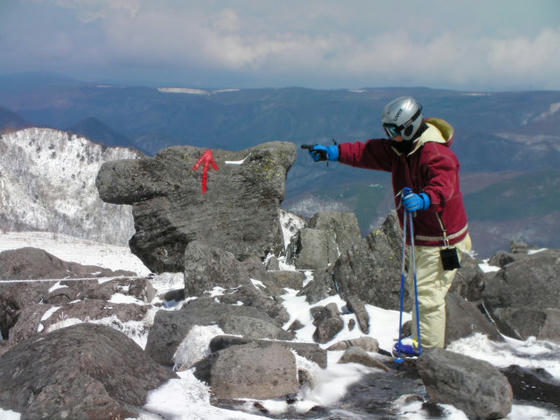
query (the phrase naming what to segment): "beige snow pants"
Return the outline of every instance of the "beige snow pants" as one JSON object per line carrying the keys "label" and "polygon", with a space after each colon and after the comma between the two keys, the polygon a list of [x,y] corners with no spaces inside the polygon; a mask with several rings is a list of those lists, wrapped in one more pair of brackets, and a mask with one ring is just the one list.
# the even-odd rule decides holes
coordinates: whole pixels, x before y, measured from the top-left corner
{"label": "beige snow pants", "polygon": [[[417,281],[420,321],[421,343],[423,347],[445,347],[446,312],[445,297],[458,270],[444,271],[440,255],[442,247],[424,246],[415,246],[416,259]],[[417,341],[416,320],[416,312],[414,300],[413,274],[409,272],[407,288],[412,306],[412,335]],[[453,245],[458,251],[467,252],[471,250],[472,244],[469,234],[460,242]],[[461,252],[457,253],[461,260]],[[409,255],[412,255],[409,248]]]}

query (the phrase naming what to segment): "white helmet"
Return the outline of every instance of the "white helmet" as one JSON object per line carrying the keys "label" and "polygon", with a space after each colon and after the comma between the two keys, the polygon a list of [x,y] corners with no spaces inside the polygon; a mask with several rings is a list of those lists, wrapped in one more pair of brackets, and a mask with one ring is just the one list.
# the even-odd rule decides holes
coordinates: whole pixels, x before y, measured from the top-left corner
{"label": "white helmet", "polygon": [[386,105],[382,117],[383,127],[389,138],[393,138],[401,134],[404,140],[411,140],[420,127],[423,121],[422,110],[422,106],[417,103],[415,99],[409,96],[405,96],[395,99]]}

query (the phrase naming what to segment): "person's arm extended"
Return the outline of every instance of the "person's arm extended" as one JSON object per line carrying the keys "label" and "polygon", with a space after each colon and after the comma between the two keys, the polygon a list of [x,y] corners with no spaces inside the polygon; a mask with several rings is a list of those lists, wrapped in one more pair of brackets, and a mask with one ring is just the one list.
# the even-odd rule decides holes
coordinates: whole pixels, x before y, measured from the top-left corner
{"label": "person's arm extended", "polygon": [[375,169],[387,171],[391,171],[392,164],[395,154],[390,145],[389,141],[384,139],[373,139],[366,142],[343,143],[339,144],[339,162],[356,167],[362,168]]}

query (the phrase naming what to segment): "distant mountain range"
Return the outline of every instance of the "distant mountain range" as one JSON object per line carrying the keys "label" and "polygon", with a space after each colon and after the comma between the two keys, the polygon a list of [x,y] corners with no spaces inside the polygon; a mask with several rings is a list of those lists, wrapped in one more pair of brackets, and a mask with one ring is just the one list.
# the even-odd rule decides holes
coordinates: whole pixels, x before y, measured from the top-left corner
{"label": "distant mountain range", "polygon": [[[560,91],[496,92],[467,92],[418,88],[398,88],[347,90],[314,90],[301,88],[205,90],[171,86],[156,88],[85,83],[61,75],[37,74],[0,76],[0,129],[16,129],[31,125],[68,130],[109,146],[131,146],[153,155],[166,146],[181,144],[237,150],[271,140],[293,141],[298,144],[365,140],[383,136],[379,121],[383,107],[390,100],[401,95],[413,95],[423,104],[425,116],[438,116],[451,122],[457,131],[453,147],[462,162],[462,182],[476,250],[483,256],[506,247],[511,239],[521,239],[538,245],[560,247],[560,223],[555,215],[560,206],[556,198],[560,196]],[[383,173],[355,169],[337,164],[314,163],[302,152],[288,177],[285,207],[309,216],[318,209],[333,208],[355,211],[365,234],[393,207],[389,176]]]}

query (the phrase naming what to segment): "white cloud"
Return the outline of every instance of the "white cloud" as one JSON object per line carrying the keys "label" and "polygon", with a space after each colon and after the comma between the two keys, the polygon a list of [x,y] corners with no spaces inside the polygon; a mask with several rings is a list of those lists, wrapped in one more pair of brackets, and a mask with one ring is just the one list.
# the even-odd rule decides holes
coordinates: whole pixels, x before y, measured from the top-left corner
{"label": "white cloud", "polygon": [[[464,88],[532,86],[559,89],[560,58],[556,52],[560,39],[560,30],[557,26],[531,24],[519,29],[513,15],[524,13],[520,4],[506,9],[511,26],[499,27],[495,21],[478,12],[476,7],[454,6],[440,0],[426,0],[439,7],[428,12],[411,1],[405,1],[401,7],[411,11],[395,21],[391,19],[398,11],[391,5],[358,0],[344,5],[335,0],[273,3],[248,0],[228,4],[215,0],[163,1],[143,0],[33,0],[37,4],[61,7],[75,16],[74,23],[61,16],[53,23],[42,22],[32,32],[33,16],[19,26],[10,26],[20,33],[6,35],[14,45],[24,45],[25,54],[10,46],[10,60],[32,61],[36,56],[42,64],[56,62],[68,69],[82,67],[109,73],[112,68],[146,70],[146,74],[166,73],[171,67],[177,72],[205,71],[247,75],[269,85],[298,84],[327,88],[334,81],[347,87],[399,85],[418,85]],[[462,12],[473,22],[444,19]],[[0,16],[0,47],[3,42]],[[27,33],[36,33],[32,40]],[[491,9],[499,7],[492,2]]]}

